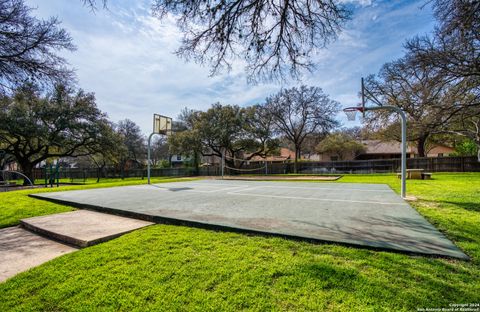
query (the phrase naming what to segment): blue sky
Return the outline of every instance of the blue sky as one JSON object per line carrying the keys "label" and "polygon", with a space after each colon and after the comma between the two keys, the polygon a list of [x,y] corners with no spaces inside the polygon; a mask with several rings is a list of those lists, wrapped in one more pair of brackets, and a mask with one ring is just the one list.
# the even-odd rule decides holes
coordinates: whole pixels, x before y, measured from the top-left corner
{"label": "blue sky", "polygon": [[[96,95],[98,105],[114,121],[128,118],[138,123],[146,134],[151,131],[153,112],[176,117],[182,108],[205,109],[216,102],[246,106],[261,102],[269,95],[275,93],[282,87],[290,87],[301,83],[318,86],[344,106],[354,105],[359,101],[357,96],[360,86],[360,77],[377,72],[384,63],[402,57],[404,40],[418,34],[425,34],[433,30],[434,20],[429,6],[424,6],[427,1],[401,1],[345,0],[353,9],[353,17],[339,37],[337,41],[317,53],[314,57],[317,66],[313,74],[305,73],[301,82],[290,81],[283,84],[273,83],[248,85],[240,63],[236,64],[231,72],[210,78],[208,68],[179,59],[173,53],[178,46],[181,35],[172,20],[160,21],[151,16],[149,0],[128,1],[108,0],[108,10],[100,9],[93,13],[78,0],[26,0],[29,6],[36,8],[34,14],[43,18],[56,15],[62,22],[62,26],[72,35],[77,50],[63,54],[76,71],[80,87]],[[337,116],[345,126],[350,126],[342,113]]]}

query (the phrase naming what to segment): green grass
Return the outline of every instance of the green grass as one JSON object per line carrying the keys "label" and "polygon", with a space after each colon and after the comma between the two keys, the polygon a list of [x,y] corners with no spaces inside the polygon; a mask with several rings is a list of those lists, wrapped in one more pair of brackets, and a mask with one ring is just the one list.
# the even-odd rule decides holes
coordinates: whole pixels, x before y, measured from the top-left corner
{"label": "green grass", "polygon": [[[63,256],[12,278],[0,285],[0,311],[25,311],[36,310],[59,311],[146,311],[197,310],[229,311],[244,310],[264,311],[279,310],[315,311],[322,310],[345,311],[414,311],[418,308],[448,308],[450,304],[480,303],[480,174],[434,174],[434,181],[408,181],[408,192],[419,199],[411,204],[473,258],[468,262],[450,259],[432,258],[346,247],[333,244],[318,245],[282,239],[212,231],[176,226],[154,225],[105,243]],[[366,183],[387,183],[398,192],[400,185],[398,179],[391,175],[343,176],[339,182]]]}
{"label": "green grass", "polygon": [[[85,185],[72,185],[49,188],[26,189],[26,190],[3,192],[0,193],[0,228],[11,226],[19,224],[20,220],[25,218],[69,211],[74,210],[72,207],[39,200],[28,197],[28,194],[69,190],[75,190],[96,188],[120,186],[146,184],[147,179],[143,180],[136,178],[128,178],[126,179],[105,179],[97,184],[95,179],[88,180]],[[151,179],[151,183],[172,182],[182,180],[191,180],[191,178],[179,178],[161,177]]]}

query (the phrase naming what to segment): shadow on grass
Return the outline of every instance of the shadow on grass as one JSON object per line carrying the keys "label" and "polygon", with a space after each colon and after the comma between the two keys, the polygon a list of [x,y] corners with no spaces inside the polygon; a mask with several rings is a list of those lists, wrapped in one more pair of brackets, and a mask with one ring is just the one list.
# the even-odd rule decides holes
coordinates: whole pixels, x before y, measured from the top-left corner
{"label": "shadow on grass", "polygon": [[437,201],[437,203],[441,203],[458,206],[460,208],[469,211],[476,212],[480,212],[480,203],[478,202],[466,202],[446,201]]}

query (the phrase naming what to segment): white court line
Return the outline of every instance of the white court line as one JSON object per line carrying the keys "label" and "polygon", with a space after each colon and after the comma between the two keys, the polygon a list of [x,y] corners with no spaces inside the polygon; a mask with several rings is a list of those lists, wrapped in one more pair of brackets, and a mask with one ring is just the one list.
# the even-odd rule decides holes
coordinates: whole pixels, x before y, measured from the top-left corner
{"label": "white court line", "polygon": [[243,189],[248,189],[248,187],[242,186],[236,186],[234,187],[220,188],[208,191],[203,191],[192,189],[194,190],[184,190],[189,192],[206,193],[213,193],[223,191],[225,191],[239,189],[241,189],[237,191],[241,191]]}
{"label": "white court line", "polygon": [[238,193],[238,191],[236,192],[229,192],[226,194],[232,195],[247,196],[262,197],[271,198],[292,199],[307,200],[320,201],[341,202],[362,203],[367,203],[385,205],[404,205],[407,203],[395,203],[385,202],[369,201],[351,200],[333,199],[313,198],[299,197],[291,196],[269,195],[258,194],[248,193]]}
{"label": "white court line", "polygon": [[326,190],[347,191],[355,191],[376,192],[392,192],[392,190],[384,190],[386,189],[380,190],[365,189],[355,188],[340,188],[342,187],[334,188],[314,187],[305,187],[285,186],[277,186],[270,185],[266,186],[258,186],[258,188],[278,188],[299,189],[320,190]]}
{"label": "white court line", "polygon": [[[375,190],[371,189],[353,188],[344,188],[340,187],[336,188],[318,187],[308,187],[294,186],[272,185],[258,185],[260,184],[252,185],[247,185],[229,184],[213,183],[193,182],[189,182],[195,186],[198,185],[207,185],[220,186],[224,186],[229,185],[227,186],[244,187],[248,187],[253,189],[268,188],[279,188],[302,189],[325,190],[333,190],[350,191],[350,190],[354,191],[377,192],[393,192],[389,189],[383,189]],[[348,183],[340,183],[343,185]]]}
{"label": "white court line", "polygon": [[[187,185],[195,185],[193,186],[202,185],[210,185],[219,187],[232,186],[240,186],[245,187],[248,185],[244,185],[240,184],[241,185],[235,184],[226,183],[224,184],[220,183],[216,183],[198,182],[182,182],[185,183]],[[173,182],[176,183],[181,183],[179,182]],[[184,185],[183,183],[182,185]]]}

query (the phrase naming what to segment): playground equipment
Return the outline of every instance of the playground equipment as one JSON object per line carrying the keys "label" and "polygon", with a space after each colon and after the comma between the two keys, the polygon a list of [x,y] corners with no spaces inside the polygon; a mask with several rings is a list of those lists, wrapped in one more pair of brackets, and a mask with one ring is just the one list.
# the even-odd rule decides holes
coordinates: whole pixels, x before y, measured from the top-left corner
{"label": "playground equipment", "polygon": [[31,180],[24,174],[20,172],[11,170],[0,170],[0,187],[2,187],[4,191],[8,191],[9,188],[19,186],[17,183],[18,180],[23,180],[28,182],[33,189],[33,184]]}
{"label": "playground equipment", "polygon": [[46,165],[44,169],[45,171],[44,178],[45,176],[45,187],[49,186],[53,188],[54,183],[58,188],[59,186],[59,172],[60,166],[58,162],[55,166],[51,165]]}

